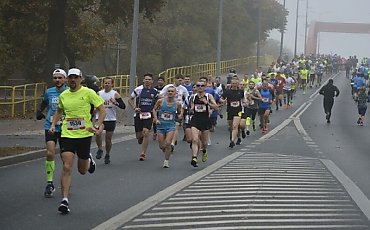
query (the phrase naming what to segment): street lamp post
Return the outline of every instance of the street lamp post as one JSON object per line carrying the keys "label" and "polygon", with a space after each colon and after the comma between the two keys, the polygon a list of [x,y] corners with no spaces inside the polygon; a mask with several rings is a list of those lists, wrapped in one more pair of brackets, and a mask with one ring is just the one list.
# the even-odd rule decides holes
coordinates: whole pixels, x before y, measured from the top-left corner
{"label": "street lamp post", "polygon": [[260,7],[258,7],[257,16],[257,32],[258,36],[257,41],[257,59],[256,61],[257,69],[260,65],[260,48],[261,32],[261,11]]}
{"label": "street lamp post", "polygon": [[305,28],[305,37],[304,52],[306,56],[307,54],[307,36],[308,20],[308,0],[306,0],[306,13],[305,17],[306,15]]}
{"label": "street lamp post", "polygon": [[[280,59],[282,59],[283,48],[284,36],[284,26],[282,22],[281,29],[281,33],[280,48]],[[285,0],[284,0],[283,3],[284,8],[285,10],[286,2]]]}
{"label": "street lamp post", "polygon": [[219,16],[218,33],[217,51],[217,57],[216,70],[217,76],[221,75],[221,53],[222,35],[222,28],[223,10],[223,0],[220,0],[219,3]]}
{"label": "street lamp post", "polygon": [[134,90],[135,86],[136,71],[137,59],[137,47],[138,33],[138,29],[139,9],[139,0],[135,0],[134,2],[134,6],[133,25],[132,41],[131,48],[131,55],[130,74],[129,89],[131,93]]}
{"label": "street lamp post", "polygon": [[298,25],[298,20],[299,4],[299,0],[297,0],[297,4],[296,15],[296,21],[295,36],[295,42],[294,55],[294,59],[297,55],[297,41]]}

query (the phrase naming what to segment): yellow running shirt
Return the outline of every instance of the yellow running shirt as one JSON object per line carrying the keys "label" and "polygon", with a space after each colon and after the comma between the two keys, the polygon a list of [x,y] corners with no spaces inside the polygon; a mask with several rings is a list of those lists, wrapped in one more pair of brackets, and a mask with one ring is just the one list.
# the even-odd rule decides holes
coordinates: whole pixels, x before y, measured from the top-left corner
{"label": "yellow running shirt", "polygon": [[308,79],[309,71],[310,70],[305,69],[301,70],[301,74],[300,72],[301,76],[301,79]]}
{"label": "yellow running shirt", "polygon": [[91,111],[91,104],[96,108],[104,103],[103,99],[93,90],[83,86],[81,88],[75,92],[71,92],[70,89],[64,91],[59,97],[59,108],[63,109],[65,114],[65,119],[63,120],[62,127],[61,136],[69,138],[83,138],[95,135],[86,129],[93,126],[91,119],[92,116]]}

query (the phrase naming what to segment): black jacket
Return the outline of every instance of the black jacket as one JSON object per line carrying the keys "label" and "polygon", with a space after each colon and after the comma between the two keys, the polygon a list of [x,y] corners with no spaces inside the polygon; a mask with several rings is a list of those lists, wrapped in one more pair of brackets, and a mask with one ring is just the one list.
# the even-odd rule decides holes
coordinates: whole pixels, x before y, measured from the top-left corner
{"label": "black jacket", "polygon": [[331,83],[329,83],[325,85],[320,89],[319,94],[323,95],[324,97],[324,99],[333,99],[334,97],[338,97],[338,96],[340,92],[338,88],[334,85]]}

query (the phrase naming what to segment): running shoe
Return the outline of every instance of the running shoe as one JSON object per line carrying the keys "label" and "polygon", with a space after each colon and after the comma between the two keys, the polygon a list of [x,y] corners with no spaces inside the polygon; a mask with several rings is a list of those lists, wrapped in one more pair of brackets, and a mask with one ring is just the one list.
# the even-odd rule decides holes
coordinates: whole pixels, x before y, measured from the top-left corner
{"label": "running shoe", "polygon": [[90,152],[89,158],[90,160],[90,165],[88,171],[90,174],[94,173],[96,168],[96,164],[95,161],[94,161],[92,156]]}
{"label": "running shoe", "polygon": [[146,156],[144,155],[146,154],[141,154],[139,158],[139,161],[144,161]]}
{"label": "running shoe", "polygon": [[53,184],[53,183],[48,182],[46,187],[45,190],[44,195],[46,198],[50,198],[52,197],[55,190],[55,188]]}
{"label": "running shoe", "polygon": [[241,138],[237,138],[239,139],[237,140],[236,145],[240,145],[242,143]]}
{"label": "running shoe", "polygon": [[229,148],[233,148],[235,145],[235,144],[232,140],[229,145]]}
{"label": "running shoe", "polygon": [[143,142],[144,137],[143,136],[141,137],[137,140],[138,142],[138,144],[142,144]]}
{"label": "running shoe", "polygon": [[62,200],[58,208],[58,211],[62,213],[60,214],[68,214],[70,211],[68,201],[64,200]]}
{"label": "running shoe", "polygon": [[102,149],[98,149],[98,151],[96,153],[96,159],[101,159],[103,154],[103,150]]}
{"label": "running shoe", "polygon": [[192,157],[191,164],[193,167],[198,167],[197,161],[197,157]]}
{"label": "running shoe", "polygon": [[110,155],[108,154],[106,154],[104,158],[104,162],[105,164],[109,164],[111,162],[110,159]]}
{"label": "running shoe", "polygon": [[153,141],[157,140],[157,133],[153,133]]}
{"label": "running shoe", "polygon": [[177,145],[177,140],[175,140],[174,145]]}
{"label": "running shoe", "polygon": [[359,126],[361,122],[361,118],[358,118],[357,123]]}
{"label": "running shoe", "polygon": [[246,132],[247,137],[248,136],[250,135],[250,131],[248,129]]}
{"label": "running shoe", "polygon": [[[241,134],[243,139],[247,136],[246,135],[245,130],[242,130]],[[248,131],[247,130],[247,132],[248,132]]]}
{"label": "running shoe", "polygon": [[202,152],[202,162],[206,162],[208,158],[207,150],[205,149],[203,149]]}
{"label": "running shoe", "polygon": [[223,119],[223,115],[221,114],[219,114],[219,116],[222,120]]}
{"label": "running shoe", "polygon": [[253,131],[256,131],[256,128],[255,121],[253,121],[252,124]]}
{"label": "running shoe", "polygon": [[168,160],[164,160],[163,164],[163,168],[169,168],[169,161]]}
{"label": "running shoe", "polygon": [[212,145],[212,143],[211,139],[209,139],[207,145],[210,146]]}

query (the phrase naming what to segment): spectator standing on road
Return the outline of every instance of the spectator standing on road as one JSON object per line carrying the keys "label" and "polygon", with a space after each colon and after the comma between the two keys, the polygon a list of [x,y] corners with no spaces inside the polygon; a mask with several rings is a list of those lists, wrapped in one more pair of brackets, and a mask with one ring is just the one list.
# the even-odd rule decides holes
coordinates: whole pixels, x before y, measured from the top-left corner
{"label": "spectator standing on road", "polygon": [[[124,102],[118,92],[112,89],[113,85],[113,78],[107,77],[103,79],[103,83],[104,89],[99,91],[98,94],[104,101],[104,107],[106,114],[103,124],[104,124],[105,136],[105,145],[106,153],[104,159],[104,164],[110,164],[110,153],[112,146],[112,138],[116,125],[117,116],[116,113],[116,107],[118,107],[125,110],[126,106]],[[103,153],[102,144],[102,133],[95,136],[97,145],[98,146],[98,150],[96,154],[96,159],[101,159]],[[98,121],[100,115],[98,110],[96,114],[96,118]]]}
{"label": "spectator standing on road", "polygon": [[323,103],[324,109],[326,116],[327,123],[330,123],[331,113],[332,108],[334,103],[334,97],[338,97],[340,92],[339,93],[339,89],[334,85],[333,84],[333,79],[329,79],[328,83],[321,88],[319,92],[319,94],[323,95],[324,96]]}
{"label": "spectator standing on road", "polygon": [[53,192],[55,191],[55,187],[53,183],[54,174],[55,166],[55,157],[56,145],[59,140],[59,146],[60,148],[61,126],[61,120],[56,123],[55,130],[53,134],[49,133],[50,126],[51,126],[54,114],[56,113],[58,108],[59,96],[62,92],[69,88],[65,85],[66,79],[66,72],[62,69],[56,69],[53,73],[53,82],[55,86],[50,88],[46,91],[36,116],[38,121],[46,117],[43,113],[43,112],[46,107],[48,107],[48,111],[47,113],[44,127],[45,131],[46,152],[46,156],[45,167],[47,179],[47,184],[44,192],[44,196],[49,198],[53,196]]}
{"label": "spectator standing on road", "polygon": [[[64,91],[59,97],[58,109],[56,114],[54,117],[49,131],[53,134],[56,130],[56,125],[64,111],[65,117],[62,124],[61,139],[61,156],[63,163],[63,168],[61,176],[61,184],[62,196],[63,198],[58,209],[62,214],[67,214],[70,212],[68,199],[71,183],[72,168],[75,155],[77,153],[78,161],[78,170],[83,176],[86,172],[93,173],[96,166],[90,152],[92,136],[95,134],[100,134],[102,125],[106,114],[103,104],[103,99],[97,95],[95,91],[81,85],[82,79],[82,73],[79,69],[73,68],[68,71],[68,83],[70,88]],[[93,106],[98,110],[100,115],[98,120],[93,126],[91,110],[91,106]]]}
{"label": "spectator standing on road", "polygon": [[143,84],[135,88],[130,97],[128,101],[129,104],[135,112],[134,117],[134,123],[136,135],[137,140],[139,145],[142,145],[142,147],[139,158],[140,162],[145,160],[148,147],[149,135],[149,131],[151,130],[153,122],[153,117],[152,110],[155,104],[158,97],[158,90],[153,87],[153,77],[151,73],[144,74]]}

